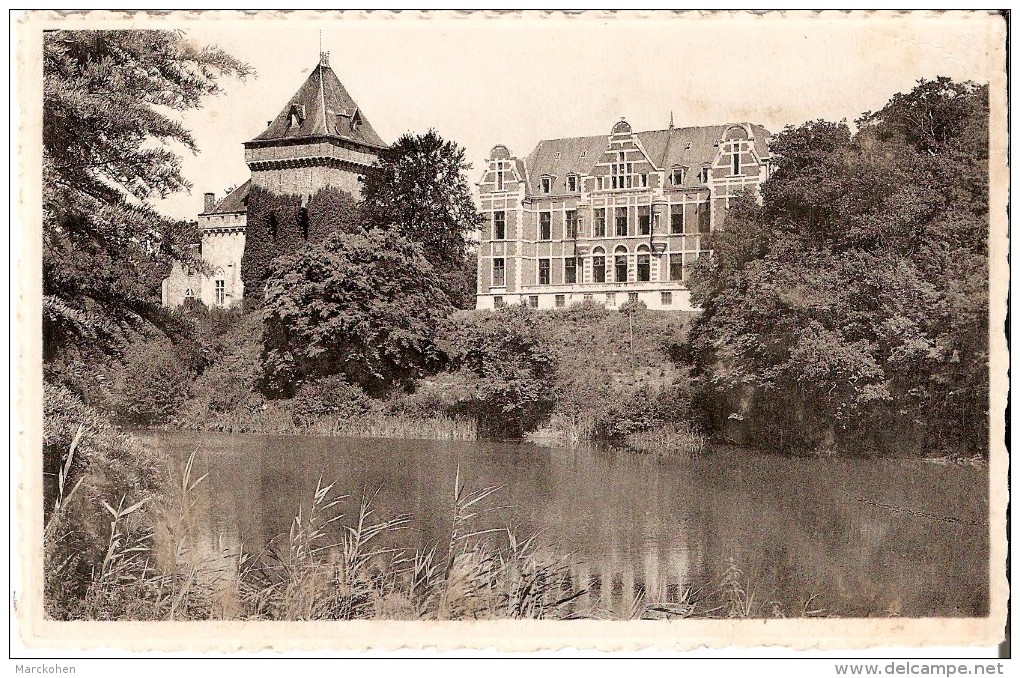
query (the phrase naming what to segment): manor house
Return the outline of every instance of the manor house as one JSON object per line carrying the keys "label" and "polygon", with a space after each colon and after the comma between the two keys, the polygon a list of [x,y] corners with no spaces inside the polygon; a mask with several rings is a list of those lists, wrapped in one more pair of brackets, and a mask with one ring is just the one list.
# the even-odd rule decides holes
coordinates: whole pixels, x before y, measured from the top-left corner
{"label": "manor house", "polygon": [[614,308],[628,301],[641,301],[653,309],[693,310],[686,282],[691,265],[706,251],[705,236],[723,225],[731,200],[742,191],[755,188],[769,176],[769,132],[759,125],[740,123],[703,127],[675,128],[671,121],[668,129],[635,133],[625,120],[620,120],[607,135],[541,141],[526,158],[519,158],[503,145],[493,147],[479,186],[481,211],[484,215],[479,253],[478,308],[489,309],[510,303],[525,303],[538,308],[556,308],[588,299]]}
{"label": "manor house", "polygon": [[325,186],[340,188],[360,198],[360,179],[370,168],[385,145],[329,65],[329,52],[324,52],[312,73],[262,133],[244,144],[245,160],[251,172],[251,178],[218,201],[213,193],[205,193],[202,212],[198,216],[201,237],[200,252],[206,270],[175,263],[171,275],[162,281],[162,304],[168,307],[180,306],[188,299],[197,299],[211,307],[229,307],[240,302],[245,292],[241,274],[241,262],[244,253],[248,194],[251,187],[259,187],[278,194],[301,195],[305,200]]}

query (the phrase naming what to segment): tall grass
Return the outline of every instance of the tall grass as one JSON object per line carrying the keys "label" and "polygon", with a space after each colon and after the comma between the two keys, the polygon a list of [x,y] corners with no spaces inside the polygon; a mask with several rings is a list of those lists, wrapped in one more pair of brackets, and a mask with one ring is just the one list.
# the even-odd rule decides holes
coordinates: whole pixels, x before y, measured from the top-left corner
{"label": "tall grass", "polygon": [[271,401],[261,407],[251,408],[244,407],[210,416],[196,427],[200,429],[229,433],[298,434],[385,438],[446,440],[476,440],[479,436],[476,421],[472,418],[437,413],[427,417],[374,411],[342,418],[326,415],[311,417],[295,417],[287,406]]}
{"label": "tall grass", "polygon": [[705,436],[690,424],[684,423],[680,424],[673,423],[647,430],[628,434],[624,437],[624,441],[627,446],[636,450],[661,455],[674,455],[688,458],[698,456],[704,449],[707,441]]}

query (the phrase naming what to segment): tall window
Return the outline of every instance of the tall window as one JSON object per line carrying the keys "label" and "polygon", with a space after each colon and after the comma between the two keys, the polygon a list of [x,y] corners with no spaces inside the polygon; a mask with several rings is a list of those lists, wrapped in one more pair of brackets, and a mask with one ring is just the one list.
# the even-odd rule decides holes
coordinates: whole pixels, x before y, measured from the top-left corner
{"label": "tall window", "polygon": [[706,184],[708,183],[709,168],[702,168],[700,171],[699,178],[701,183]]}
{"label": "tall window", "polygon": [[578,192],[578,176],[574,175],[567,176],[567,187],[569,192]]}
{"label": "tall window", "polygon": [[637,281],[646,282],[650,281],[650,255],[646,246],[641,246],[638,251],[637,260]]}
{"label": "tall window", "polygon": [[492,286],[499,287],[505,286],[505,259],[501,257],[502,258],[493,258]]}
{"label": "tall window", "polygon": [[626,153],[623,151],[619,151],[615,162],[611,166],[611,185],[613,189],[617,189],[632,188],[634,183],[633,172],[633,162],[626,162]]}
{"label": "tall window", "polygon": [[602,283],[606,282],[606,261],[603,250],[601,248],[597,248],[593,251],[592,264],[592,270],[593,282]]}
{"label": "tall window", "polygon": [[651,231],[650,214],[650,206],[638,206],[638,216],[639,230],[641,235],[650,235]]}
{"label": "tall window", "polygon": [[683,221],[684,217],[683,206],[682,204],[675,204],[670,206],[670,222],[671,234],[682,234],[684,231],[684,226]]}
{"label": "tall window", "polygon": [[728,164],[732,175],[741,175],[741,154],[745,147],[746,142],[737,140],[727,142],[724,149],[728,156]]}
{"label": "tall window", "polygon": [[504,240],[506,237],[506,215],[504,211],[495,211],[493,214],[493,239],[498,240]]}
{"label": "tall window", "polygon": [[684,178],[684,172],[683,168],[677,167],[673,167],[671,174],[671,182],[673,186],[678,186],[682,185]]}
{"label": "tall window", "polygon": [[215,282],[215,297],[217,305],[223,305],[225,302],[225,281],[218,278]]}
{"label": "tall window", "polygon": [[503,191],[505,190],[508,165],[507,161],[497,161],[496,182],[496,191]]}
{"label": "tall window", "polygon": [[568,284],[573,284],[577,282],[577,259],[573,257],[564,258],[564,281]]}
{"label": "tall window", "polygon": [[628,279],[628,256],[627,249],[622,246],[618,246],[615,251],[615,282],[626,282]]}
{"label": "tall window", "polygon": [[538,283],[541,285],[550,285],[550,259],[545,258],[543,259],[539,259],[538,268]]}
{"label": "tall window", "polygon": [[711,228],[710,207],[709,203],[703,203],[699,205],[697,220],[698,220],[698,232],[702,234],[706,234],[711,232]]}
{"label": "tall window", "polygon": [[573,239],[577,238],[578,232],[578,216],[576,210],[567,210],[565,214],[565,219],[566,239]]}
{"label": "tall window", "polygon": [[594,211],[594,237],[606,237],[606,208],[596,208]]}
{"label": "tall window", "polygon": [[543,193],[550,193],[552,185],[552,178],[547,176],[541,177],[541,189]]}
{"label": "tall window", "polygon": [[539,237],[540,240],[551,240],[551,212],[541,212],[539,215],[540,232]]}
{"label": "tall window", "polygon": [[628,236],[628,214],[627,216],[628,208],[626,207],[616,207],[615,212],[616,236]]}
{"label": "tall window", "polygon": [[683,257],[682,253],[673,253],[669,255],[669,281],[681,281],[683,278]]}

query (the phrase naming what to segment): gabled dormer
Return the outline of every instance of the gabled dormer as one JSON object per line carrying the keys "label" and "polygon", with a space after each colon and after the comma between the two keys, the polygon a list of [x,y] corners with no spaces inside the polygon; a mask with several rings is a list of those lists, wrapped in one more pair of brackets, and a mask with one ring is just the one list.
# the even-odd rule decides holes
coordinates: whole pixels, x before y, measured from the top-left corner
{"label": "gabled dormer", "polygon": [[490,152],[486,168],[478,184],[480,193],[492,193],[517,192],[525,180],[523,163],[519,159],[515,158],[505,145],[496,145]]}
{"label": "gabled dormer", "polygon": [[607,144],[589,173],[594,177],[593,191],[624,191],[648,188],[653,181],[652,175],[657,174],[660,170],[651,159],[629,123],[622,119],[613,126]]}

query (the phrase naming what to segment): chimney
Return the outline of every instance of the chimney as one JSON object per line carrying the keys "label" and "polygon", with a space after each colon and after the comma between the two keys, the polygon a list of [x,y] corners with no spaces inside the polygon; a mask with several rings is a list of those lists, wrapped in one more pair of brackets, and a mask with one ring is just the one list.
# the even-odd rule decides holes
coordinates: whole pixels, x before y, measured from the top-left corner
{"label": "chimney", "polygon": [[329,57],[330,53],[327,51],[323,52],[320,52],[320,66],[329,68]]}
{"label": "chimney", "polygon": [[215,206],[215,193],[208,192],[204,194],[204,213],[211,213]]}

